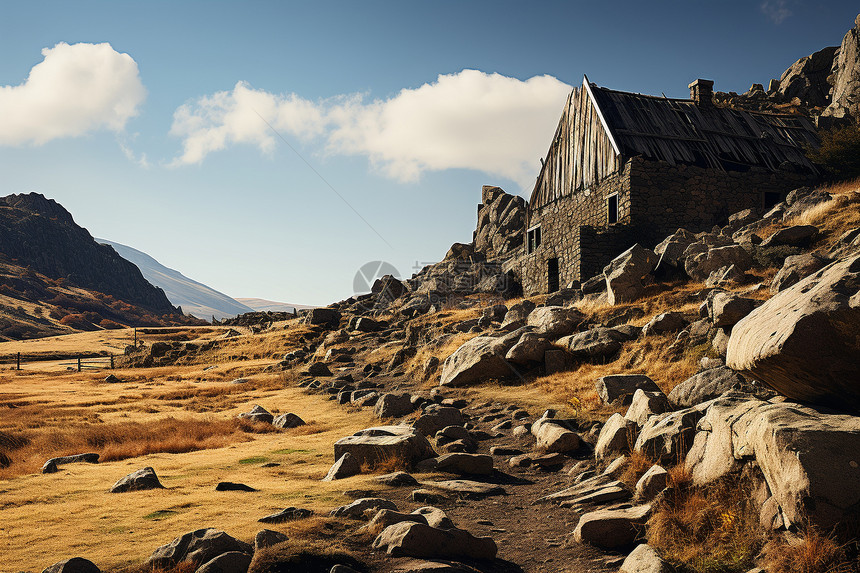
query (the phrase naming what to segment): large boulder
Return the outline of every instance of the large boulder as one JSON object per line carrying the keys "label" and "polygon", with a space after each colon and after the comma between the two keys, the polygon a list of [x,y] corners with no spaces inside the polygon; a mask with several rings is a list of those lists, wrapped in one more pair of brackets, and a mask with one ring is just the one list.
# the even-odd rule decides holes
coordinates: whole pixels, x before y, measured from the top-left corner
{"label": "large boulder", "polygon": [[753,266],[753,259],[741,245],[734,245],[708,248],[708,250],[689,256],[685,259],[685,269],[688,275],[695,281],[704,282],[716,271],[733,265],[737,271],[744,272]]}
{"label": "large boulder", "polygon": [[260,405],[255,405],[250,411],[238,414],[238,418],[246,419],[252,422],[271,424],[275,417],[268,411]]}
{"label": "large boulder", "polygon": [[642,428],[633,449],[652,461],[662,465],[674,465],[684,460],[684,456],[692,444],[696,433],[696,425],[703,415],[701,408],[686,409],[650,417]]}
{"label": "large boulder", "polygon": [[595,385],[595,389],[601,401],[607,404],[620,403],[629,403],[634,393],[639,389],[651,392],[660,391],[656,383],[647,376],[642,374],[617,374],[599,377]]}
{"label": "large boulder", "polygon": [[717,291],[713,296],[708,299],[708,307],[709,317],[714,327],[731,327],[753,310],[756,304],[754,300],[747,298],[741,297],[733,293],[721,291]]}
{"label": "large boulder", "polygon": [[581,312],[574,308],[558,306],[546,306],[537,308],[528,315],[526,324],[534,329],[537,334],[544,335],[549,338],[556,338],[571,334],[585,321],[585,317]]}
{"label": "large boulder", "polygon": [[392,393],[385,393],[380,396],[377,401],[374,412],[377,417],[381,418],[402,417],[412,412],[416,408],[412,402],[412,395],[409,393],[396,394]]}
{"label": "large boulder", "polygon": [[777,294],[824,267],[833,261],[815,252],[796,255],[792,255],[785,258],[782,268],[777,273],[770,285],[770,290],[772,294]]}
{"label": "large boulder", "polygon": [[253,548],[248,544],[232,537],[223,531],[207,528],[186,533],[169,543],[158,548],[152,553],[147,562],[147,568],[168,570],[185,561],[191,562],[198,567],[225,553],[234,552],[253,554]]}
{"label": "large boulder", "polygon": [[390,555],[396,557],[406,556],[424,558],[440,558],[490,560],[495,558],[497,551],[496,543],[490,537],[476,537],[464,530],[435,528],[421,523],[404,521],[387,527],[373,542],[373,549],[383,550]]}
{"label": "large boulder", "polygon": [[350,453],[359,466],[366,464],[371,466],[394,459],[410,464],[431,457],[435,457],[435,452],[427,439],[419,432],[408,426],[384,426],[360,431],[352,436],[345,437],[335,442],[334,449],[335,459],[340,459],[345,453]]}
{"label": "large boulder", "polygon": [[754,461],[760,468],[786,527],[810,524],[824,530],[840,523],[856,523],[860,516],[860,466],[856,457],[860,448],[860,417],[835,414],[810,406],[788,403],[773,403],[752,399],[745,395],[729,394],[713,402],[699,423],[700,429],[686,458],[686,465],[695,483],[704,484],[737,470],[743,460]]}
{"label": "large boulder", "polygon": [[819,233],[818,228],[812,225],[794,225],[776,231],[764,240],[759,246],[763,248],[777,246],[784,246],[807,247],[810,243]]}
{"label": "large boulder", "polygon": [[568,453],[574,451],[579,448],[581,444],[581,440],[578,434],[563,426],[553,422],[551,418],[539,424],[536,422],[532,427],[532,432],[536,438],[536,448],[547,453]]}
{"label": "large boulder", "polygon": [[354,456],[350,452],[346,452],[339,458],[338,458],[322,481],[332,481],[349,477],[361,473],[361,469],[360,465]]}
{"label": "large boulder", "polygon": [[426,407],[423,414],[414,422],[412,427],[419,433],[425,436],[433,436],[439,431],[449,426],[462,426],[464,423],[463,415],[459,409],[449,406],[443,406],[436,403]]}
{"label": "large boulder", "polygon": [[625,559],[620,568],[619,573],[671,573],[674,569],[661,559],[658,553],[654,548],[647,544],[639,544]]}
{"label": "large boulder", "polygon": [[247,573],[249,567],[253,556],[247,553],[232,551],[220,555],[205,563],[196,570],[195,573]]}
{"label": "large boulder", "polygon": [[668,396],[670,402],[679,408],[688,408],[709,401],[729,391],[753,392],[753,387],[743,377],[732,369],[721,366],[701,371],[674,387]]}
{"label": "large boulder", "polygon": [[727,365],[767,384],[783,395],[800,400],[860,411],[860,387],[856,382],[860,366],[860,255],[854,255],[831,264],[773,297],[734,326],[727,346]]}
{"label": "large boulder", "polygon": [[637,425],[634,421],[627,419],[619,413],[614,413],[606,422],[601,429],[594,450],[596,459],[603,459],[611,457],[621,453],[629,453],[637,438],[639,429]]}
{"label": "large boulder", "polygon": [[309,325],[318,325],[330,328],[337,328],[340,321],[341,316],[338,310],[331,308],[313,308],[308,310],[305,319],[305,323]]}
{"label": "large boulder", "polygon": [[667,396],[661,391],[646,391],[638,388],[634,393],[629,407],[624,417],[628,420],[635,423],[638,428],[644,425],[651,416],[664,413],[672,409]]}
{"label": "large boulder", "polygon": [[122,478],[114,484],[110,490],[110,493],[122,493],[124,492],[164,488],[152,467],[147,467],[136,471]]}
{"label": "large boulder", "polygon": [[573,358],[584,360],[604,360],[613,357],[622,347],[624,342],[635,338],[635,334],[626,325],[618,327],[596,327],[586,331],[562,338],[557,341],[558,345],[566,348]]}
{"label": "large boulder", "polygon": [[515,372],[503,357],[516,342],[521,332],[515,338],[510,335],[498,338],[483,336],[476,337],[466,342],[444,361],[440,378],[440,385],[447,386],[462,386],[493,378],[507,378]]}
{"label": "large boulder", "polygon": [[505,315],[502,323],[501,328],[505,330],[515,330],[525,325],[529,315],[536,307],[535,303],[527,299],[521,301],[510,306]]}
{"label": "large boulder", "polygon": [[611,261],[604,269],[603,274],[606,282],[608,301],[613,305],[620,303],[633,301],[641,295],[644,289],[642,281],[655,267],[657,263],[657,257],[654,252],[639,245],[635,245]]}
{"label": "large boulder", "polygon": [[520,337],[519,341],[510,348],[504,358],[509,362],[524,365],[533,362],[540,362],[544,361],[546,351],[553,348],[552,343],[542,335],[530,332],[526,332]]}
{"label": "large boulder", "polygon": [[494,186],[482,186],[482,202],[478,208],[478,220],[474,235],[475,251],[484,255],[489,259],[506,256],[523,244],[523,232],[526,222],[526,202],[522,197],[505,193],[501,188]]}

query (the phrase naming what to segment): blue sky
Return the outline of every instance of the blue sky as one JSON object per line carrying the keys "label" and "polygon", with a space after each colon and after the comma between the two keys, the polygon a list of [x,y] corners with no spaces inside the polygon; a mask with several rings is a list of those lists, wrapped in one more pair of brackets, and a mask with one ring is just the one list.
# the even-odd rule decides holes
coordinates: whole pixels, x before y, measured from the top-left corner
{"label": "blue sky", "polygon": [[234,297],[258,297],[303,304],[325,304],[352,295],[353,276],[366,261],[387,260],[409,277],[417,265],[438,261],[452,243],[470,241],[482,184],[496,184],[527,197],[553,132],[567,91],[587,74],[592,82],[615,89],[687,98],[687,84],[698,76],[715,80],[717,90],[739,92],[777,76],[795,60],[828,45],[838,45],[858,14],[856,2],[785,0],[708,2],[509,2],[505,1],[363,2],[3,2],[0,37],[0,194],[36,191],[61,202],[90,233],[140,249],[169,266]]}

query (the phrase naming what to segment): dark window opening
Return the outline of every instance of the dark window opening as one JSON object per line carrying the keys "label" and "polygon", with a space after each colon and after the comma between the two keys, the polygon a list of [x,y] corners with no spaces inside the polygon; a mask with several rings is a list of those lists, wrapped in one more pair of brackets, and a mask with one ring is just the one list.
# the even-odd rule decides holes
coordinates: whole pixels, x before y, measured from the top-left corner
{"label": "dark window opening", "polygon": [[548,292],[550,293],[558,291],[560,286],[559,267],[559,258],[551,258],[547,260],[548,286]]}
{"label": "dark window opening", "polygon": [[532,228],[527,231],[527,252],[532,253],[540,246],[541,242],[541,229],[539,225]]}
{"label": "dark window opening", "polygon": [[781,202],[781,193],[777,192],[763,192],[763,206],[765,210],[768,210],[774,206]]}
{"label": "dark window opening", "polygon": [[608,224],[613,224],[618,222],[618,194],[614,194],[607,197],[608,220]]}

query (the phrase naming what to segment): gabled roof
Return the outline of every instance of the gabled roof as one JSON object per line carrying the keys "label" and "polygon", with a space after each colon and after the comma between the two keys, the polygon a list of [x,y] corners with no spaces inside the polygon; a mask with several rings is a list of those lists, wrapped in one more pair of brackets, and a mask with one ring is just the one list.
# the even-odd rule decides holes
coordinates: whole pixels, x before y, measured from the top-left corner
{"label": "gabled roof", "polygon": [[751,167],[761,167],[776,171],[784,161],[812,172],[816,169],[804,154],[804,146],[819,144],[815,129],[807,118],[795,115],[757,113],[713,106],[698,105],[691,100],[666,98],[612,90],[593,85],[585,78],[583,83],[598,111],[604,127],[618,153],[626,158],[639,155],[652,160],[661,160],[671,164],[690,164],[723,170],[745,170]]}

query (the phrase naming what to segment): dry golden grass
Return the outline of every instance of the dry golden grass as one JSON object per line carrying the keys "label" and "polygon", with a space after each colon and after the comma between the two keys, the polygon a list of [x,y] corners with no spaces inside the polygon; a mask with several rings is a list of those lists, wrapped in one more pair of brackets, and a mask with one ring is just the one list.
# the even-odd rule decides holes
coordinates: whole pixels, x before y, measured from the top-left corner
{"label": "dry golden grass", "polygon": [[[639,480],[655,463],[642,454],[633,450],[633,443],[629,443],[631,452],[627,454],[627,460],[623,472],[619,475],[618,479],[632,489],[635,487]],[[627,441],[633,441],[631,438]]]}
{"label": "dry golden grass", "polygon": [[763,550],[764,556],[762,566],[770,573],[857,573],[860,569],[860,562],[857,558],[857,548],[850,549],[847,545],[839,543],[833,536],[826,536],[814,529],[808,529],[797,543],[789,543],[782,539],[776,539],[768,543]]}
{"label": "dry golden grass", "polygon": [[671,474],[674,490],[658,505],[647,525],[648,543],[656,548],[667,561],[685,571],[696,573],[744,573],[754,566],[755,559],[765,542],[765,537],[759,525],[759,515],[752,498],[750,486],[735,476],[729,476],[704,487],[691,487],[681,469]]}

